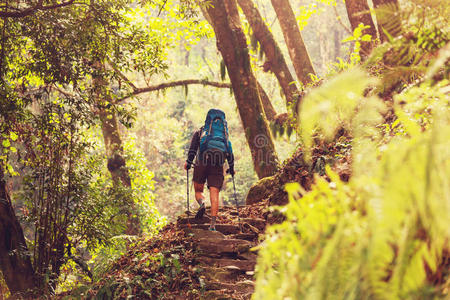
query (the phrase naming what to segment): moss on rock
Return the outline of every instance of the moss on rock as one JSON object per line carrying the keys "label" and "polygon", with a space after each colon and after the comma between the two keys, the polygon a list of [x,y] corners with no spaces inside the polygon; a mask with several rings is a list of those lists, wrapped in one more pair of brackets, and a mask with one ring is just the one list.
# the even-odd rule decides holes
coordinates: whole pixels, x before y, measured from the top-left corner
{"label": "moss on rock", "polygon": [[262,201],[265,199],[269,198],[270,194],[271,194],[273,189],[276,185],[278,182],[276,176],[269,176],[271,177],[267,177],[263,178],[255,183],[250,189],[247,195],[246,200],[246,204],[249,205]]}

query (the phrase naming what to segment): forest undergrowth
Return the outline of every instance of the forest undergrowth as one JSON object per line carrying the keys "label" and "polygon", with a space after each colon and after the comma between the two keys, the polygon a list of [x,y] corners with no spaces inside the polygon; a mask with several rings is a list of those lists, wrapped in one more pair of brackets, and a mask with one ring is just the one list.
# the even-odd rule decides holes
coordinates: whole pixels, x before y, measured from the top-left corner
{"label": "forest undergrowth", "polygon": [[[257,1],[266,18],[256,23],[247,9],[251,1],[211,1],[223,10],[207,5],[198,8],[196,1],[82,1],[40,7],[43,1],[16,1],[1,5],[0,118],[0,297],[79,299],[216,299],[221,296],[235,299],[448,299],[450,284],[450,187],[448,179],[450,172],[450,65],[449,6],[441,0],[386,1],[373,1],[377,27],[354,23],[351,1],[309,1],[291,23],[299,23],[311,56],[310,74],[301,73],[293,52],[306,45],[284,45],[277,55],[266,50],[277,49],[278,38],[270,41],[272,48],[265,48],[257,25],[276,18],[282,27],[272,27],[262,35],[284,36],[279,8],[290,1]],[[216,233],[207,231],[208,214],[200,222],[183,212],[186,201],[186,171],[182,168],[192,132],[204,123],[204,113],[211,107],[224,108],[236,156],[236,191],[226,175]],[[289,56],[299,82],[280,82],[272,56]],[[272,153],[270,173],[265,171],[261,148]],[[193,75],[197,86],[177,85],[178,79]],[[254,93],[238,84],[241,80],[251,82]],[[348,14],[351,27],[338,16],[340,11]],[[241,35],[237,42],[227,37],[226,32]],[[349,46],[349,57],[338,58]],[[244,50],[222,52],[226,47]],[[142,95],[145,89],[158,93]],[[341,42],[344,32],[351,35]]]}
{"label": "forest undergrowth", "polygon": [[[423,27],[416,27],[414,22],[403,25],[411,31],[377,48],[364,65],[366,69],[352,69],[328,80],[308,94],[300,109],[300,131],[305,162],[312,166],[317,162],[313,155],[317,146],[331,141],[336,144],[336,134],[341,131],[347,132],[350,152],[350,178],[342,178],[338,168],[329,163],[325,167],[326,177],[316,176],[311,189],[300,182],[287,184],[288,204],[280,208],[287,218],[283,223],[268,228],[265,241],[261,244],[257,269],[255,299],[423,299],[445,299],[449,292],[449,224],[450,187],[448,182],[450,121],[449,100],[449,60],[450,50],[447,33],[440,27],[442,19],[437,18]],[[430,46],[438,40],[431,38],[431,31],[444,40]]]}
{"label": "forest undergrowth", "polygon": [[[285,162],[276,175],[262,180],[253,187],[264,185],[265,189],[253,195],[255,201],[241,211],[247,216],[264,219],[269,226],[259,239],[255,299],[278,299],[289,297],[296,299],[404,299],[445,298],[449,290],[449,234],[448,230],[449,188],[447,180],[449,172],[449,129],[448,66],[450,51],[448,41],[432,49],[422,47],[423,57],[410,66],[413,72],[406,74],[401,61],[382,69],[369,67],[376,61],[386,63],[386,57],[402,56],[404,44],[394,40],[382,50],[376,50],[366,65],[371,72],[358,68],[353,68],[325,81],[321,86],[310,91],[305,99],[300,112],[300,126],[301,146],[295,154]],[[201,282],[191,265],[188,239],[179,237],[174,225],[168,225],[157,240],[142,243],[118,261],[106,281],[122,288],[123,296],[141,292],[139,269],[154,268],[150,273],[165,277],[155,282],[167,282],[164,286],[151,287],[157,294],[164,290],[167,295],[184,295],[201,290]],[[138,266],[135,257],[142,257],[146,253],[156,258],[143,260],[154,263]],[[135,268],[131,277],[119,276],[121,264],[128,270]],[[401,73],[395,82],[389,79],[389,87],[383,83],[396,71]],[[177,250],[181,245],[187,245],[180,260]],[[95,292],[106,293],[105,285]],[[286,185],[285,190],[279,188],[287,182],[297,182]],[[277,208],[271,205],[286,204]],[[423,59],[433,57],[431,61]]]}

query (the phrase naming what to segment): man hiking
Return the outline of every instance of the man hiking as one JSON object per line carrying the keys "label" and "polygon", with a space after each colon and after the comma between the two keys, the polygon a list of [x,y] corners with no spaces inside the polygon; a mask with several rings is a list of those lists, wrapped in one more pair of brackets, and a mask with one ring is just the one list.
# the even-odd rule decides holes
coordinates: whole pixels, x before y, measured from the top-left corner
{"label": "man hiking", "polygon": [[196,200],[200,206],[195,218],[201,219],[205,211],[205,200],[203,194],[205,181],[210,191],[211,211],[211,222],[209,230],[214,231],[218,212],[219,200],[219,193],[224,181],[223,165],[226,157],[229,167],[227,172],[234,176],[234,158],[231,143],[228,138],[228,130],[224,112],[217,109],[210,109],[207,114],[204,125],[198,130],[193,135],[188,153],[188,157],[184,166],[186,170],[190,169],[193,164],[195,156],[197,159],[194,168],[193,180]]}

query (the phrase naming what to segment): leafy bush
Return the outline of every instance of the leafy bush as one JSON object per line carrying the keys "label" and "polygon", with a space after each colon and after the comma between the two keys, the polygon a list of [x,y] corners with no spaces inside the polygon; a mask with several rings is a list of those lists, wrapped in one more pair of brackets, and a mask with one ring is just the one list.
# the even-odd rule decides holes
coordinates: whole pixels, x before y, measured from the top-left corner
{"label": "leafy bush", "polygon": [[155,196],[153,192],[155,188],[154,185],[154,173],[148,169],[146,165],[147,161],[143,153],[136,148],[135,139],[129,139],[125,144],[125,152],[127,155],[127,168],[129,169],[132,182],[132,187],[133,199],[138,206],[137,208],[139,213],[142,229],[147,234],[155,234],[165,223],[165,218],[160,215],[154,203]]}
{"label": "leafy bush", "polygon": [[342,74],[327,84],[313,91],[304,101],[300,118],[302,122],[301,130],[303,142],[309,149],[317,138],[333,139],[335,131],[343,127],[353,136],[353,175],[347,184],[328,168],[329,182],[319,177],[311,192],[305,193],[297,183],[285,186],[289,196],[289,204],[281,209],[286,215],[286,222],[267,229],[268,235],[259,253],[255,299],[411,299],[438,298],[444,295],[443,283],[448,279],[448,267],[444,262],[448,259],[450,192],[448,177],[450,173],[450,125],[449,100],[446,94],[448,79],[434,85],[429,80],[394,97],[394,115],[398,118],[395,135],[383,136],[381,122],[384,103],[375,97],[364,97],[364,91],[375,83],[363,71],[356,69]]}

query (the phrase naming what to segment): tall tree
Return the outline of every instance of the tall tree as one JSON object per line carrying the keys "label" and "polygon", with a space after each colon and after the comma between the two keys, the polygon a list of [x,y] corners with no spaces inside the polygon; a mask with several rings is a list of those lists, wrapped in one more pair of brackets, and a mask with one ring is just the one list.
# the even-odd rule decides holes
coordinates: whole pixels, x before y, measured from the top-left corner
{"label": "tall tree", "polygon": [[257,7],[252,0],[237,0],[244,13],[252,29],[253,33],[261,46],[267,59],[264,65],[266,70],[267,69],[273,72],[277,79],[284,93],[286,101],[286,106],[290,107],[297,95],[297,97],[301,94],[294,82],[295,81],[289,69],[282,53],[270,30],[261,16]]}
{"label": "tall tree", "polygon": [[[113,111],[100,105],[99,113],[107,158],[107,166],[112,178],[114,184],[117,186],[121,185],[127,188],[131,188],[131,179],[124,156],[122,141],[119,132],[117,117]],[[127,217],[126,234],[133,235],[138,235],[140,232],[140,224],[137,212],[136,206],[131,195],[126,193],[124,196],[124,212]]]}
{"label": "tall tree", "polygon": [[[104,63],[97,61],[95,63],[99,72],[95,74],[93,81],[101,125],[107,158],[107,166],[112,178],[113,182],[116,187],[122,186],[127,188],[131,188],[131,180],[124,156],[122,140],[120,136],[118,123],[116,115],[113,109],[113,101],[106,81],[104,77],[105,71]],[[134,202],[131,195],[126,194],[124,197],[124,212],[127,217],[126,233],[132,235],[137,235],[140,231],[139,220],[136,214],[136,210]]]}
{"label": "tall tree", "polygon": [[23,296],[28,297],[32,295],[33,290],[37,288],[37,282],[34,276],[34,272],[21,226],[14,212],[6,185],[3,168],[0,162],[0,268],[6,283],[10,291],[13,296],[19,293]]}
{"label": "tall tree", "polygon": [[363,34],[368,34],[372,36],[372,41],[361,41],[361,49],[363,53],[362,58],[367,57],[370,53],[374,45],[373,41],[374,41],[377,36],[377,32],[373,21],[370,13],[370,9],[368,5],[367,0],[346,0],[345,3],[349,20],[350,21],[352,32],[361,24],[369,27],[363,30]]}
{"label": "tall tree", "polygon": [[400,34],[402,26],[401,23],[401,19],[399,13],[399,4],[398,0],[372,0],[374,5],[377,21],[378,30],[380,35],[380,40],[383,42],[387,41],[387,37],[385,31],[390,35],[394,37],[398,36]]}
{"label": "tall tree", "polygon": [[291,6],[288,0],[271,0],[274,9],[277,15],[278,20],[280,24],[290,57],[294,67],[298,80],[302,82],[305,85],[311,82],[310,74],[315,75],[315,71],[300,32],[299,27]]}
{"label": "tall tree", "polygon": [[210,20],[216,36],[217,46],[223,57],[233,89],[237,105],[246,135],[246,138],[251,151],[255,170],[259,178],[261,178],[273,175],[277,169],[277,157],[272,137],[263,108],[260,95],[258,89],[258,84],[250,65],[250,61],[249,52],[246,39],[241,27],[236,0],[213,0],[206,8],[206,18]]}

